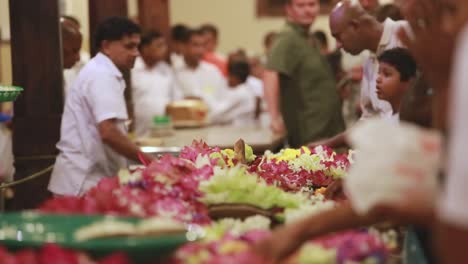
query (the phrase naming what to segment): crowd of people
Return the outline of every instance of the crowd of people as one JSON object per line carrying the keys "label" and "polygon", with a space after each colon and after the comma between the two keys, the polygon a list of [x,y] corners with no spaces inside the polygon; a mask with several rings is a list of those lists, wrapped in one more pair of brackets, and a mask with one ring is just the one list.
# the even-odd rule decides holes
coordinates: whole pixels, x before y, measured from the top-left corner
{"label": "crowd of people", "polygon": [[212,125],[224,125],[243,126],[256,124],[264,107],[262,103],[263,87],[261,78],[263,69],[259,58],[250,58],[244,50],[236,50],[225,56],[217,52],[218,32],[215,26],[207,24],[197,28],[190,28],[181,24],[173,26],[170,40],[157,31],[144,31],[135,23],[127,18],[113,17],[100,24],[94,37],[97,53],[92,59],[86,61],[86,56],[81,56],[82,37],[79,22],[72,17],[63,16],[61,22],[63,48],[65,105],[61,129],[61,138],[56,147],[61,151],[56,161],[49,186],[49,190],[56,195],[80,195],[96,184],[105,175],[115,175],[119,169],[125,167],[126,160],[140,161],[154,159],[150,155],[140,152],[139,148],[127,137],[129,115],[126,101],[123,95],[127,86],[123,73],[129,70],[134,112],[133,120],[136,137],[141,137],[149,134],[154,116],[165,116],[168,103],[184,99],[200,100],[209,107],[208,122]]}
{"label": "crowd of people", "polygon": [[[171,102],[183,99],[201,99],[209,108],[208,123],[216,125],[245,125],[269,122],[274,133],[288,133],[287,145],[298,146],[324,139],[338,134],[336,141],[325,141],[333,146],[343,143],[344,129],[351,127],[358,119],[369,117],[369,111],[389,111],[389,104],[378,100],[375,94],[366,95],[366,88],[361,92],[361,80],[366,81],[370,62],[357,63],[350,69],[344,69],[342,60],[366,50],[377,53],[376,48],[368,48],[365,41],[355,50],[342,47],[348,53],[344,54],[338,45],[333,51],[329,46],[327,36],[323,31],[308,33],[308,26],[303,33],[299,26],[295,36],[305,33],[308,38],[296,38],[295,42],[287,28],[266,33],[264,39],[264,54],[248,56],[243,49],[233,51],[226,55],[217,50],[220,32],[214,24],[205,24],[195,28],[182,24],[172,26],[170,37],[155,31],[147,32],[143,30],[141,36],[141,43],[138,48],[140,54],[131,73],[133,123],[136,136],[144,136],[149,134],[154,116],[165,115],[166,106]],[[80,51],[82,39],[79,21],[70,16],[63,16],[61,20],[62,29],[65,84],[65,94],[88,58],[90,54]],[[381,30],[378,23],[388,24],[386,34],[404,22],[385,21],[386,17],[401,20],[401,13],[396,5],[390,4],[380,6],[377,0],[360,0],[361,7],[372,19],[374,31]],[[318,4],[302,18],[299,10],[286,9],[287,20],[308,19],[311,25],[318,14]],[[394,38],[383,45],[398,46],[398,40]],[[245,79],[241,73],[247,67],[248,75]],[[373,110],[370,102],[377,100],[377,104]],[[375,72],[377,67],[375,57],[372,63]],[[302,74],[298,73],[297,64],[302,66]],[[313,83],[317,88],[313,90],[307,88]],[[313,62],[315,65],[304,65],[303,62]],[[369,86],[375,85],[375,79],[370,81]],[[294,23],[290,23],[287,27],[294,28]],[[296,53],[291,53],[290,49],[297,49]],[[295,60],[290,54],[296,54]],[[291,98],[288,103],[284,98]],[[238,80],[234,85],[232,79]],[[364,32],[369,35],[375,32]],[[293,70],[295,75],[289,76]]]}
{"label": "crowd of people", "polygon": [[[62,122],[60,143],[56,146],[60,149],[48,189],[56,195],[80,195],[93,186],[104,176],[115,175],[119,168],[125,167],[125,159],[137,160],[153,158],[143,153],[126,135],[128,115],[124,95],[126,84],[121,71],[131,70],[131,87],[133,96],[135,132],[139,137],[148,134],[153,116],[165,114],[166,105],[172,101],[189,98],[203,101],[209,108],[209,123],[214,124],[246,125],[257,122],[263,110],[268,114],[272,131],[287,134],[287,144],[292,147],[326,145],[333,147],[346,146],[352,125],[376,118],[397,125],[402,122],[409,122],[425,128],[441,131],[446,137],[447,153],[440,186],[441,192],[434,200],[422,199],[416,190],[404,203],[380,204],[365,213],[356,211],[352,202],[344,202],[336,208],[277,229],[271,237],[257,244],[255,250],[266,260],[279,263],[309,238],[345,229],[387,221],[416,225],[421,228],[428,255],[432,257],[431,263],[463,263],[465,245],[468,241],[468,211],[465,204],[468,169],[463,157],[468,144],[468,124],[464,114],[468,112],[465,67],[468,62],[468,34],[467,29],[468,9],[463,0],[416,0],[396,1],[395,5],[380,6],[377,0],[342,0],[329,14],[330,30],[337,44],[335,51],[329,48],[326,33],[308,31],[319,14],[320,0],[287,0],[285,4],[286,20],[284,27],[265,36],[265,55],[251,56],[241,49],[224,56],[217,49],[219,33],[215,25],[207,24],[195,29],[181,24],[172,26],[170,40],[157,31],[144,32],[138,25],[126,18],[110,18],[99,25],[95,38],[97,55],[85,63],[80,53],[82,39],[79,22],[70,17],[61,18],[66,102]],[[367,54],[362,62],[346,70],[342,61],[347,56],[356,56],[363,53]]]}
{"label": "crowd of people", "polygon": [[[172,27],[170,40],[157,31],[141,32],[141,42],[138,47],[139,55],[131,72],[131,85],[134,113],[135,135],[140,136],[148,135],[154,116],[161,116],[166,114],[166,106],[171,102],[184,99],[195,99],[202,100],[209,108],[208,123],[216,125],[246,125],[258,123],[260,113],[264,107],[261,102],[263,91],[263,84],[261,80],[262,68],[260,58],[247,56],[245,50],[234,50],[227,56],[217,51],[218,41],[218,30],[214,25],[206,24],[194,29],[182,24],[177,24]],[[65,16],[62,20],[62,29],[65,82],[66,93],[83,65],[79,53],[82,38],[77,25],[71,17]]]}

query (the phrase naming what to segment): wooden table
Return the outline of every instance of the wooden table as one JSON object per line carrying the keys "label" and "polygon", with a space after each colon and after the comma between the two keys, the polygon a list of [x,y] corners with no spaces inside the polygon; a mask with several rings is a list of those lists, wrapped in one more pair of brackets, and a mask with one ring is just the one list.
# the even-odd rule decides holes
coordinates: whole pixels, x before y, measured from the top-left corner
{"label": "wooden table", "polygon": [[173,136],[166,137],[153,141],[157,143],[150,146],[144,144],[140,144],[144,152],[152,152],[165,149],[169,152],[176,152],[177,149],[191,144],[193,140],[202,140],[211,146],[218,146],[222,148],[232,148],[234,144],[238,139],[242,139],[253,148],[255,153],[263,154],[264,150],[276,150],[282,146],[285,136],[272,133],[270,129],[265,127],[257,126],[236,127],[232,126],[209,126],[211,127],[183,129],[177,129]]}

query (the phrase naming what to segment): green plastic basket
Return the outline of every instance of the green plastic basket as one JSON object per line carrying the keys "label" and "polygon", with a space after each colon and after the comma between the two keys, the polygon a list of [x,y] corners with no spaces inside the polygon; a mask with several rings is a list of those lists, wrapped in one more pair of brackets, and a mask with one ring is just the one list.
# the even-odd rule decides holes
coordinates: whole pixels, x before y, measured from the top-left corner
{"label": "green plastic basket", "polygon": [[20,94],[23,90],[23,88],[16,86],[14,86],[0,85],[0,102],[6,102],[15,101]]}
{"label": "green plastic basket", "polygon": [[[86,252],[92,256],[99,258],[117,252],[125,252],[136,263],[159,263],[160,260],[166,258],[180,246],[188,242],[185,234],[175,235],[169,235],[157,237],[131,237],[95,239],[86,241],[79,241],[75,240],[74,235],[75,231],[82,227],[98,221],[102,221],[107,216],[75,215],[61,215],[43,214],[31,211],[23,211],[25,212],[4,213],[0,215],[0,245],[4,246],[13,251],[24,249],[38,248],[42,247],[45,243],[55,243],[65,248]],[[117,220],[135,223],[142,219],[127,217],[116,217]]]}

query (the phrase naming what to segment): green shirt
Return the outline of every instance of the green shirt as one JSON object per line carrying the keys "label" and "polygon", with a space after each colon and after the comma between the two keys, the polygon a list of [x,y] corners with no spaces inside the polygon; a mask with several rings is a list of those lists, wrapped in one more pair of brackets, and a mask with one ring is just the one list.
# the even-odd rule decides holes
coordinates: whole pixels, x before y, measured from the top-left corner
{"label": "green shirt", "polygon": [[298,147],[317,140],[331,137],[343,131],[345,126],[343,120],[340,100],[333,75],[326,59],[320,53],[319,48],[308,40],[308,31],[299,25],[288,23],[276,39],[268,57],[267,68],[279,73],[280,83],[280,107],[287,131],[289,144],[293,147]]}

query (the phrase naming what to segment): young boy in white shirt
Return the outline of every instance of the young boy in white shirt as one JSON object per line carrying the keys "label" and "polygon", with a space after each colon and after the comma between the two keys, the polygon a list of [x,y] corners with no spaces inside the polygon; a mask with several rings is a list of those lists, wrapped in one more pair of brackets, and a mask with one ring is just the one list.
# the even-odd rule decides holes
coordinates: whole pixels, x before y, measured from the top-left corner
{"label": "young boy in white shirt", "polygon": [[384,118],[388,118],[393,122],[399,123],[399,112],[401,103],[405,94],[411,86],[416,76],[417,65],[415,61],[407,49],[399,48],[394,48],[384,52],[378,57],[379,63],[379,68],[377,82],[377,95],[379,99],[389,102],[392,108],[392,115]]}
{"label": "young boy in white shirt", "polygon": [[226,90],[223,96],[219,98],[220,102],[215,108],[211,109],[209,116],[210,121],[215,124],[229,124],[239,126],[253,124],[255,120],[255,115],[257,100],[252,88],[248,86],[247,81],[250,71],[250,65],[245,61],[233,61],[228,64],[228,83],[229,89]]}

